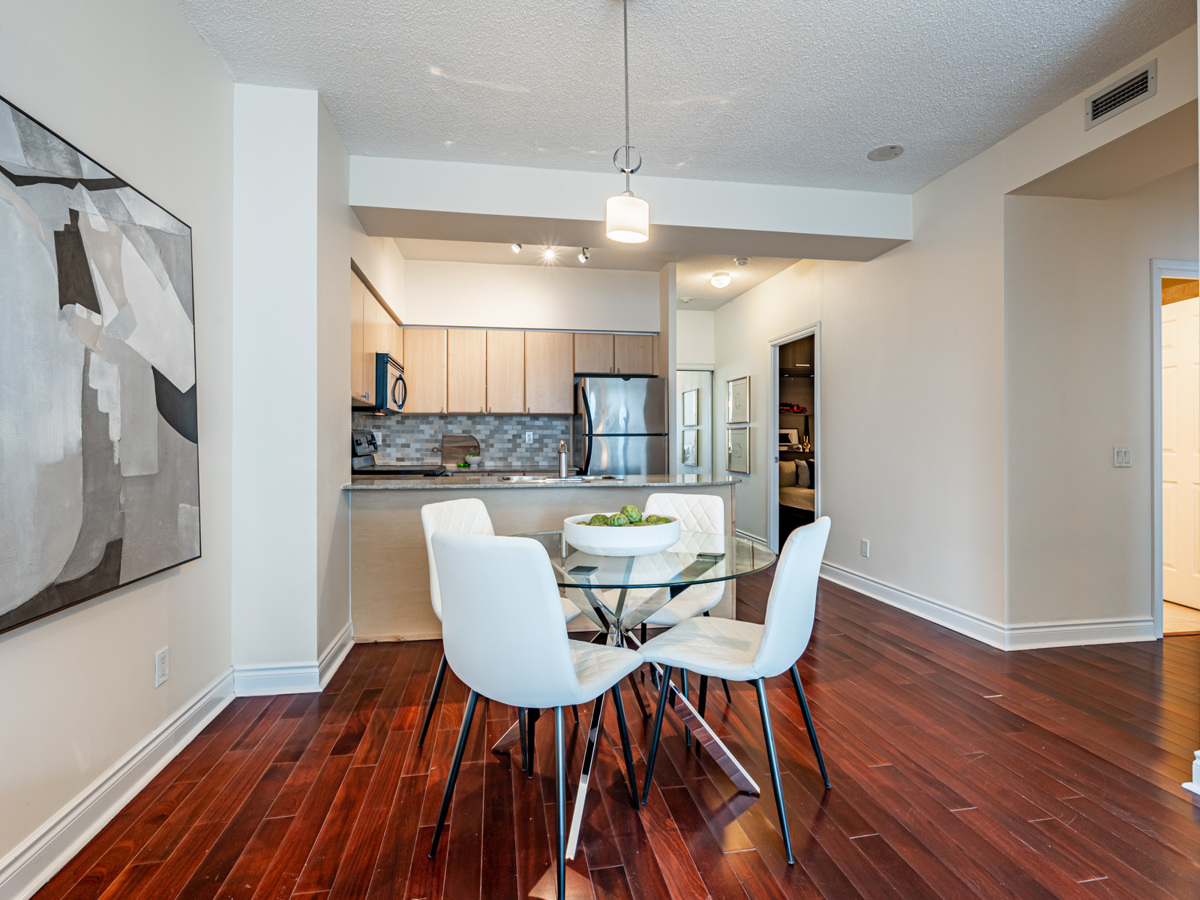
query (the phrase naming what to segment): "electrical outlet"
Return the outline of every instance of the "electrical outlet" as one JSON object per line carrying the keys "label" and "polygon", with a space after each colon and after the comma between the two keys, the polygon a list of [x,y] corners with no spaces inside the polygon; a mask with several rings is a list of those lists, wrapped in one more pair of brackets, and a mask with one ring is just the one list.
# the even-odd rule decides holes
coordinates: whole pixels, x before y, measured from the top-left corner
{"label": "electrical outlet", "polygon": [[1113,447],[1113,467],[1132,467],[1131,454],[1130,448],[1126,447]]}
{"label": "electrical outlet", "polygon": [[525,434],[525,443],[529,444],[533,443],[533,432],[528,430]]}
{"label": "electrical outlet", "polygon": [[165,647],[155,654],[155,688],[159,687],[169,679],[169,648]]}
{"label": "electrical outlet", "polygon": [[860,542],[860,553],[862,557],[869,558],[870,554],[870,545],[869,540],[863,539]]}
{"label": "electrical outlet", "polygon": [[383,440],[383,436],[381,431],[373,431],[372,433],[375,439],[377,444],[382,444]]}

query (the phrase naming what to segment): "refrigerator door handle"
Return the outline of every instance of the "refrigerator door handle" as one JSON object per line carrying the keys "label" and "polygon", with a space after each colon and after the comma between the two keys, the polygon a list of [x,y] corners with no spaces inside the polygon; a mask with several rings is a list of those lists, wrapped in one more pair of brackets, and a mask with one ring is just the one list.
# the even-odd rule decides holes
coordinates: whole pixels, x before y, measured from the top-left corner
{"label": "refrigerator door handle", "polygon": [[593,438],[590,434],[586,434],[583,438],[585,445],[585,455],[583,467],[583,471],[579,474],[585,475],[590,474],[590,463],[592,451],[592,442]]}

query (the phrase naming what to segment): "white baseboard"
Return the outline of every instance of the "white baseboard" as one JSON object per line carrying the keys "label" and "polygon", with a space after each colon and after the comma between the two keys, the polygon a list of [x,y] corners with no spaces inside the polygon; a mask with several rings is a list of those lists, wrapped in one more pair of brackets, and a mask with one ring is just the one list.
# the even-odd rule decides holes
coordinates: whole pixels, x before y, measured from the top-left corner
{"label": "white baseboard", "polygon": [[827,562],[822,565],[822,577],[875,599],[946,627],[998,649],[1019,650],[1156,640],[1156,635],[1153,618],[1063,621],[1009,626],[947,605],[836,565]]}
{"label": "white baseboard", "polygon": [[348,622],[321,654],[317,662],[279,665],[256,665],[234,666],[234,694],[238,697],[318,692],[323,689],[353,646],[352,624]]}
{"label": "white baseboard", "polygon": [[1133,619],[1114,619],[1075,621],[1066,621],[1009,626],[1006,630],[1006,650],[1018,650],[1158,640],[1153,617]]}
{"label": "white baseboard", "polygon": [[90,840],[234,698],[232,672],[226,672],[140,742],[0,862],[0,896],[9,900],[27,900],[42,886]]}
{"label": "white baseboard", "polygon": [[999,649],[1005,649],[1005,632],[1002,624],[950,606],[830,563],[824,562],[821,569],[821,577],[880,601],[946,627]]}

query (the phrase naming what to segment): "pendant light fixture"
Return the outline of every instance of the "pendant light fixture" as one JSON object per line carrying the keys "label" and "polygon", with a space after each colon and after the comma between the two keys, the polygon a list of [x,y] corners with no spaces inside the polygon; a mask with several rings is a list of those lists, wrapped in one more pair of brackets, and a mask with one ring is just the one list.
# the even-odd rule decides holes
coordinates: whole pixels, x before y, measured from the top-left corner
{"label": "pendant light fixture", "polygon": [[614,166],[626,177],[626,189],[623,193],[609,198],[606,207],[606,232],[609,239],[625,243],[641,243],[649,239],[649,207],[645,200],[635,197],[630,187],[630,176],[639,170],[642,164],[641,154],[630,142],[629,109],[629,77],[627,0],[623,0],[625,121],[625,145],[616,150],[613,157]]}

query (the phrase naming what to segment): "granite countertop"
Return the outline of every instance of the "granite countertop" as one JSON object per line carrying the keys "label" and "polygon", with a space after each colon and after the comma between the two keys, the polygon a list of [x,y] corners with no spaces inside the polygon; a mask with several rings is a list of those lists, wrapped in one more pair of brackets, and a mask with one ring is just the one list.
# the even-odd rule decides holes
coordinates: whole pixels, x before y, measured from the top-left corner
{"label": "granite countertop", "polygon": [[360,477],[349,484],[343,485],[343,490],[410,490],[501,489],[594,488],[598,489],[665,485],[678,486],[719,486],[739,483],[741,479],[733,476],[671,475],[626,476],[622,479],[587,482],[544,482],[504,481],[499,475],[459,475],[454,477],[394,476],[376,478]]}

